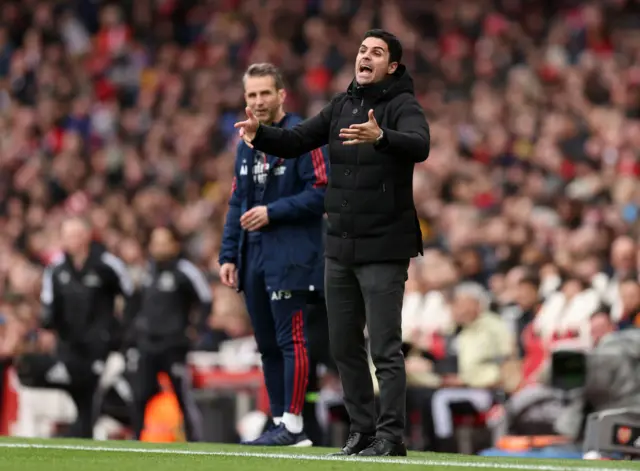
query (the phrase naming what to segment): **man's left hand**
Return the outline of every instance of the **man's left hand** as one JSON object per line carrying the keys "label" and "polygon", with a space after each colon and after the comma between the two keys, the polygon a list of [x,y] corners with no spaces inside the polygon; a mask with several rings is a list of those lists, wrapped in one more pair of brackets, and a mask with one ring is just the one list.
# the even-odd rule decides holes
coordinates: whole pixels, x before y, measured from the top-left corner
{"label": "man's left hand", "polygon": [[240,223],[242,228],[249,231],[256,231],[269,224],[268,210],[266,206],[256,206],[242,215],[240,219]]}
{"label": "man's left hand", "polygon": [[368,118],[369,118],[367,122],[360,124],[354,124],[347,128],[341,128],[339,137],[347,140],[343,141],[343,145],[352,145],[368,143],[374,144],[379,139],[382,132],[374,116],[374,111],[369,109]]}

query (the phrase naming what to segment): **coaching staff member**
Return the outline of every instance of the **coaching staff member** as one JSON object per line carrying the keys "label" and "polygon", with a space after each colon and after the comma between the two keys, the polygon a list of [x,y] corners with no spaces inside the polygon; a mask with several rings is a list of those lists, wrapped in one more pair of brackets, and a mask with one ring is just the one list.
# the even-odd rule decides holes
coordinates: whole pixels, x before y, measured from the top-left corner
{"label": "coaching staff member", "polygon": [[[183,415],[187,441],[202,441],[202,418],[191,391],[191,378],[187,363],[187,356],[191,342],[188,333],[190,326],[202,332],[212,309],[211,289],[203,273],[193,264],[181,255],[180,235],[172,226],[154,228],[151,235],[149,250],[151,256],[149,272],[143,284],[141,308],[134,321],[137,338],[137,358],[132,359],[132,352],[128,352],[129,375],[132,379],[134,396],[134,433],[139,440],[144,424],[146,405],[158,389],[157,377],[162,371],[168,375]],[[197,308],[197,318],[191,323],[192,308]]]}
{"label": "coaching staff member", "polygon": [[[395,36],[383,30],[371,30],[365,34],[355,61],[355,79],[345,93],[338,94],[319,114],[290,129],[271,127],[260,124],[250,108],[245,109],[249,119],[235,124],[242,138],[256,149],[286,158],[293,158],[327,143],[329,147],[331,176],[325,199],[325,208],[328,215],[326,250],[325,284],[331,347],[342,381],[346,406],[351,419],[351,435],[341,453],[373,456],[403,455],[407,452],[401,438],[404,429],[406,380],[401,345],[401,310],[409,259],[422,252],[421,235],[412,195],[413,164],[427,159],[430,145],[429,129],[423,112],[414,95],[413,81],[401,62],[402,46]],[[364,333],[365,323],[368,327],[371,353],[380,387],[380,414],[376,422],[373,387],[368,371]]]}
{"label": "coaching staff member", "polygon": [[92,229],[88,221],[76,216],[63,222],[61,229],[61,238],[64,245],[64,255],[47,267],[43,273],[41,296],[42,310],[41,327],[58,335],[58,341],[54,352],[25,354],[18,359],[17,370],[22,384],[29,387],[62,389],[69,393],[77,408],[77,419],[70,429],[68,435],[83,438],[92,438],[95,418],[94,410],[96,390],[106,359],[113,347],[120,326],[115,316],[115,298],[122,294],[128,299],[132,293],[133,285],[123,261],[109,252],[99,243],[92,241]]}
{"label": "coaching staff member", "polygon": [[[323,290],[323,204],[327,182],[327,162],[323,149],[313,148],[307,158],[285,161],[276,153],[265,153],[250,148],[241,140],[237,150],[234,183],[225,225],[220,256],[220,277],[224,284],[243,292],[262,362],[272,415],[277,426],[249,444],[263,446],[307,446],[312,444],[304,430],[303,413],[308,384],[309,370],[307,307],[311,296]],[[286,92],[280,71],[271,63],[250,65],[243,79],[247,106],[261,123],[284,129],[291,128],[302,119],[284,110]]]}

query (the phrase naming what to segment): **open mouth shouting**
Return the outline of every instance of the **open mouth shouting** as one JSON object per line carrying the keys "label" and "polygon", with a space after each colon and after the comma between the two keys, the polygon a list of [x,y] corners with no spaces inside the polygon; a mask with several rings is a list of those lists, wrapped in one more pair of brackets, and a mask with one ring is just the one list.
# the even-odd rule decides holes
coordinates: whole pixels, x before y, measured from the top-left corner
{"label": "open mouth shouting", "polygon": [[368,79],[369,79],[374,76],[373,75],[373,67],[365,63],[360,63],[357,70],[358,70],[358,74],[357,74],[359,78]]}

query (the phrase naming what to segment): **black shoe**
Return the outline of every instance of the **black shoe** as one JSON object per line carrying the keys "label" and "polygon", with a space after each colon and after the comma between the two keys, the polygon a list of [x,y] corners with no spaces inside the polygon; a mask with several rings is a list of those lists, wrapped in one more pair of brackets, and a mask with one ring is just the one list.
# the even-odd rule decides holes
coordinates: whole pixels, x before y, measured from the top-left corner
{"label": "black shoe", "polygon": [[402,442],[396,442],[383,438],[375,438],[369,447],[360,452],[357,456],[368,456],[372,457],[381,456],[407,456],[407,450],[405,444]]}
{"label": "black shoe", "polygon": [[331,456],[346,456],[355,455],[368,448],[374,442],[375,436],[374,434],[366,434],[355,432],[350,434],[345,445],[339,452],[331,454]]}

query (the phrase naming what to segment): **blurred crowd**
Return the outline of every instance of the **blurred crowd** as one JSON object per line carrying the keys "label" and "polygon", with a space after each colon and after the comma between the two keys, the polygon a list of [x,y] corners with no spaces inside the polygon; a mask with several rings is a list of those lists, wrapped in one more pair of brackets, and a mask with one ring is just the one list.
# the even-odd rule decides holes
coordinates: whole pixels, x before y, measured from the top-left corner
{"label": "blurred crowd", "polygon": [[[572,2],[443,2],[421,16],[421,25],[431,24],[429,31],[418,31],[416,68],[424,61],[425,73],[423,104],[430,116],[432,148],[429,160],[417,172],[414,190],[426,240],[426,255],[413,263],[405,306],[405,337],[410,341],[421,339],[421,348],[429,348],[428,333],[454,330],[458,325],[449,294],[458,283],[469,280],[485,286],[491,301],[485,309],[501,316],[513,333],[528,377],[536,371],[526,354],[534,355],[538,365],[556,342],[574,338],[581,348],[592,348],[599,338],[590,321],[594,314],[606,313],[615,329],[640,326],[640,247],[638,243],[640,104],[640,37],[637,32],[640,4],[626,1]],[[401,28],[407,35],[410,40],[412,28]],[[425,367],[413,364],[418,372]]]}
{"label": "blurred crowd", "polygon": [[[250,333],[240,296],[218,284],[216,278],[221,229],[231,186],[236,136],[233,126],[244,106],[241,76],[249,63],[271,61],[283,69],[289,94],[286,109],[308,116],[317,112],[334,93],[345,90],[353,76],[353,60],[364,31],[379,26],[396,34],[404,45],[404,61],[414,77],[418,97],[428,116],[432,138],[430,159],[415,168],[414,193],[425,241],[426,255],[412,262],[405,304],[405,338],[410,347],[429,351],[431,334],[447,332],[458,326],[450,294],[459,283],[472,281],[484,287],[490,303],[477,305],[500,316],[519,342],[518,356],[525,359],[532,334],[543,353],[554,341],[571,337],[594,345],[591,314],[604,312],[616,328],[640,326],[640,248],[638,244],[640,208],[640,4],[632,0],[449,0],[445,1],[307,0],[144,0],[109,2],[86,0],[6,0],[0,3],[0,316],[0,356],[8,356],[18,344],[11,325],[36,328],[41,269],[58,251],[58,225],[65,214],[88,214],[101,241],[128,264],[134,274],[141,274],[150,227],[172,221],[188,239],[187,254],[209,274],[215,302],[209,326],[224,337],[240,337]],[[413,359],[408,367],[415,377],[429,368]]]}

